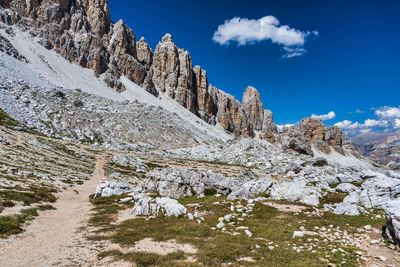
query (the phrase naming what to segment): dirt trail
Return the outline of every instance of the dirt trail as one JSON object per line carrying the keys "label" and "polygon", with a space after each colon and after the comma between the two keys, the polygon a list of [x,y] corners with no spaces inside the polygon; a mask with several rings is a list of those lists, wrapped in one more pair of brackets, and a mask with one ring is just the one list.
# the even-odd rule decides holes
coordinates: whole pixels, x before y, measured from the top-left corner
{"label": "dirt trail", "polygon": [[[73,236],[90,216],[90,210],[92,206],[88,199],[89,195],[93,193],[98,182],[104,175],[103,167],[107,159],[103,157],[98,157],[96,161],[95,169],[91,179],[82,185],[72,188],[59,194],[57,202],[53,206],[57,209],[43,212],[27,228],[25,233],[11,240],[2,247],[0,247],[0,265],[9,267],[18,266],[49,266],[56,265],[63,262],[71,254],[69,250],[73,249]],[[75,190],[79,193],[78,195]]]}

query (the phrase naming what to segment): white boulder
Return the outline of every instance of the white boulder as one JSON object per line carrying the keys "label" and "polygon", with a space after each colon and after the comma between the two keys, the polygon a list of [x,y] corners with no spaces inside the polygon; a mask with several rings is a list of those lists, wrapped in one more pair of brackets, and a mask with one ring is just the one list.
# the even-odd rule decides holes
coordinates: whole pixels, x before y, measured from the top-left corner
{"label": "white boulder", "polygon": [[384,233],[387,238],[391,241],[399,246],[400,246],[400,198],[396,199],[388,202],[386,208],[386,214],[387,222]]}
{"label": "white boulder", "polygon": [[132,214],[138,216],[144,215],[148,215],[157,216],[161,214],[165,216],[173,216],[178,217],[187,214],[187,209],[176,200],[166,197],[162,197],[152,198],[148,196],[141,195],[137,195],[134,197],[135,205],[132,210]]}

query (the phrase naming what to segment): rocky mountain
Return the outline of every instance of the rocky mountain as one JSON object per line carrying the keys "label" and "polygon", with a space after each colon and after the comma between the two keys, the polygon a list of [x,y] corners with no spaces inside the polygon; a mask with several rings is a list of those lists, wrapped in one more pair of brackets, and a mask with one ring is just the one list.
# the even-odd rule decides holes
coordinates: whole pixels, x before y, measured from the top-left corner
{"label": "rocky mountain", "polygon": [[[208,83],[206,71],[197,66],[193,68],[190,53],[176,46],[170,34],[164,36],[153,52],[143,37],[137,43],[135,33],[121,20],[115,23],[110,20],[110,15],[107,1],[102,0],[90,1],[32,1],[28,2],[16,0],[12,1],[3,1],[2,6],[9,9],[0,11],[0,21],[9,24],[16,24],[22,27],[28,28],[31,35],[40,38],[40,43],[48,49],[52,49],[68,60],[86,68],[92,69],[95,75],[101,76],[108,85],[120,92],[126,90],[119,77],[124,76],[156,96],[161,93],[166,95],[213,126],[217,123],[236,136],[253,137],[255,130],[262,131],[268,140],[274,132],[273,127],[263,128],[264,110],[257,89],[250,87],[245,90],[242,104],[232,96],[227,94]],[[267,124],[273,124],[272,117],[267,115],[266,120],[270,120]]]}
{"label": "rocky mountain", "polygon": [[355,147],[360,153],[362,155],[379,164],[395,170],[400,170],[400,131],[392,133],[376,133],[372,132],[358,135],[351,138],[352,142],[354,143]]}

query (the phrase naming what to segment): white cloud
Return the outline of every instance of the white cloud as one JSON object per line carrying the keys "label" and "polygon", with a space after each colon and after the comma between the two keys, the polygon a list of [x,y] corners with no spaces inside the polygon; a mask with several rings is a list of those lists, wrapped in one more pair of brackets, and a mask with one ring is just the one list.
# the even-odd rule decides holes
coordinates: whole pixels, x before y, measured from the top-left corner
{"label": "white cloud", "polygon": [[286,53],[283,57],[286,58],[290,58],[298,56],[302,56],[304,54],[308,52],[303,48],[299,47],[292,48],[290,47],[285,47],[283,48]]}
{"label": "white cloud", "polygon": [[288,58],[302,55],[307,52],[303,47],[308,36],[317,36],[320,34],[316,31],[310,32],[309,31],[305,32],[292,28],[287,25],[281,25],[278,19],[273,16],[266,16],[259,19],[252,19],[236,17],[225,21],[224,24],[218,26],[218,28],[213,37],[214,41],[222,45],[229,44],[236,41],[240,46],[259,41],[269,40],[277,44],[282,46],[286,53],[285,58]]}
{"label": "white cloud", "polygon": [[387,127],[389,123],[387,122],[389,121],[382,120],[378,120],[369,119],[365,120],[365,121],[363,125],[365,127]]}
{"label": "white cloud", "polygon": [[335,126],[342,128],[348,128],[352,123],[352,121],[346,120],[344,120],[344,121],[336,123]]}
{"label": "white cloud", "polygon": [[282,130],[286,127],[296,126],[294,125],[296,124],[288,124],[284,125],[277,125],[277,129],[279,133],[280,131],[280,133],[284,131]]}
{"label": "white cloud", "polygon": [[378,108],[375,112],[375,116],[376,115],[381,118],[400,118],[400,107],[394,107],[384,106],[386,107],[382,107]]}
{"label": "white cloud", "polygon": [[400,128],[400,119],[395,119],[394,128]]}
{"label": "white cloud", "polygon": [[359,122],[354,122],[347,120],[340,122],[339,122],[334,125],[344,129],[348,129],[352,130],[365,128],[382,127],[387,127],[389,126],[389,122],[384,120],[380,120],[366,119],[363,124],[357,123]]}
{"label": "white cloud", "polygon": [[336,117],[336,113],[333,111],[332,111],[327,114],[322,115],[318,115],[312,114],[311,118],[317,118],[322,120],[323,121],[334,119]]}
{"label": "white cloud", "polygon": [[359,131],[364,134],[367,133],[368,133],[372,130],[370,129],[363,129]]}

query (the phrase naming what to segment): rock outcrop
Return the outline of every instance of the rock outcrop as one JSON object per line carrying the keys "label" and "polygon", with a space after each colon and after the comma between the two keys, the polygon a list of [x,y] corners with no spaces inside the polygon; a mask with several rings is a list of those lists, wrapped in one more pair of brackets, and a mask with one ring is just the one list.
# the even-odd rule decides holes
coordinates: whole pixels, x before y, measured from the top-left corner
{"label": "rock outcrop", "polygon": [[166,197],[161,197],[153,198],[139,194],[133,196],[135,204],[132,210],[132,214],[136,216],[142,216],[146,215],[155,216],[161,215],[170,217],[171,216],[178,217],[187,213],[187,209],[176,200]]}
{"label": "rock outcrop", "polygon": [[343,135],[342,131],[339,127],[333,126],[325,128],[324,124],[322,123],[320,119],[314,118],[306,118],[301,121],[300,126],[300,130],[306,138],[309,145],[314,145],[318,149],[328,155],[331,151],[330,147],[332,147],[338,152],[344,155],[345,153],[343,149]]}
{"label": "rock outcrop", "polygon": [[251,124],[246,120],[246,112],[242,108],[240,102],[233,97],[233,96],[220,91],[218,98],[218,103],[217,122],[226,130],[232,133],[237,136],[248,137],[253,137],[254,135],[253,129]]}
{"label": "rock outcrop", "polygon": [[336,126],[333,126],[325,128],[325,132],[324,141],[328,143],[331,146],[342,146],[343,144],[343,134],[342,130],[338,127]]}
{"label": "rock outcrop", "polygon": [[194,113],[197,113],[196,100],[196,95],[193,84],[193,73],[191,56],[188,52],[182,49],[178,49],[174,43],[170,34],[166,34],[162,39],[162,40],[157,46],[154,53],[152,66],[153,74],[152,80],[157,90],[165,94],[176,101],[187,109]]}
{"label": "rock outcrop", "polygon": [[262,104],[260,99],[260,95],[257,90],[253,87],[249,86],[250,87],[247,87],[243,95],[242,106],[248,121],[250,125],[252,125],[253,129],[258,131],[263,129],[263,125],[264,113],[263,104]]}
{"label": "rock outcrop", "polygon": [[268,110],[264,110],[263,122],[262,127],[262,133],[261,138],[270,142],[273,143],[276,141],[276,136],[278,132],[277,129],[277,127],[273,120],[273,115],[272,111]]}
{"label": "rock outcrop", "polygon": [[235,180],[227,178],[219,174],[217,174],[209,170],[197,169],[190,169],[190,170],[174,168],[170,167],[171,168],[159,169],[155,169],[149,173],[149,178],[146,182],[146,192],[157,192],[160,196],[173,198],[175,199],[197,195],[204,195],[206,189],[215,188],[219,193],[226,194],[238,188],[239,182]]}
{"label": "rock outcrop", "polygon": [[301,121],[300,128],[300,130],[304,135],[307,139],[309,143],[313,142],[314,141],[323,141],[324,139],[325,133],[325,129],[324,125],[321,121],[320,119],[310,118],[306,118]]}
{"label": "rock outcrop", "polygon": [[400,204],[400,198],[397,198],[397,199],[390,201],[387,203],[386,212],[386,216],[387,222],[386,226],[384,230],[384,235],[387,239],[396,244],[400,247],[400,208],[399,210]]}
{"label": "rock outcrop", "polygon": [[204,120],[209,123],[213,125],[216,123],[216,116],[218,109],[217,100],[215,95],[213,98],[213,93],[215,94],[217,90],[212,87],[213,86],[209,87],[206,71],[199,66],[195,66],[193,70],[194,74],[195,81],[194,79],[196,89],[196,93],[198,112],[199,116]]}
{"label": "rock outcrop", "polygon": [[302,132],[298,128],[294,126],[289,126],[291,127],[285,127],[282,134],[281,138],[282,142],[282,146],[284,150],[292,150],[297,152],[301,154],[305,154],[313,156],[314,154],[310,146],[309,142]]}

